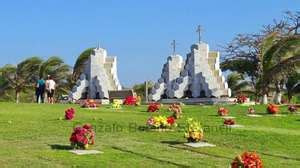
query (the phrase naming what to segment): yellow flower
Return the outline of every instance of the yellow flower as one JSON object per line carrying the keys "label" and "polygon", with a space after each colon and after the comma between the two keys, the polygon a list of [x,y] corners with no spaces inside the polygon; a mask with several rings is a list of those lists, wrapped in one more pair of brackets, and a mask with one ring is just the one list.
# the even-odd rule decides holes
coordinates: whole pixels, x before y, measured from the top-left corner
{"label": "yellow flower", "polygon": [[87,144],[85,144],[84,147],[84,149],[88,149],[89,145]]}

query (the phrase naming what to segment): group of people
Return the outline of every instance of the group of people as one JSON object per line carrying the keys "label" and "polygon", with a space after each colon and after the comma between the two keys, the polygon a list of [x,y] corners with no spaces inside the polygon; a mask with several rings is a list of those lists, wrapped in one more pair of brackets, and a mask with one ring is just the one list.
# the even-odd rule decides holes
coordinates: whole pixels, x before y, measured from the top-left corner
{"label": "group of people", "polygon": [[48,103],[53,104],[54,104],[54,95],[56,86],[56,82],[53,80],[52,76],[48,75],[46,82],[42,77],[37,81],[36,90],[36,102],[39,103],[44,103],[45,93],[46,91]]}

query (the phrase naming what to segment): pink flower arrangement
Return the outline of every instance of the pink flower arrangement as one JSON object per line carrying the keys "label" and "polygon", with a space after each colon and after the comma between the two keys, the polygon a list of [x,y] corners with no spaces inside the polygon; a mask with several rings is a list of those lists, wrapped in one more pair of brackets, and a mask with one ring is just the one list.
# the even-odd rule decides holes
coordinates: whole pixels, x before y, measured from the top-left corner
{"label": "pink flower arrangement", "polygon": [[255,109],[253,107],[249,107],[248,110],[248,114],[255,114]]}
{"label": "pink flower arrangement", "polygon": [[289,105],[288,108],[289,111],[292,112],[296,112],[297,111],[297,107],[294,105]]}
{"label": "pink flower arrangement", "polygon": [[225,119],[224,121],[224,125],[235,125],[235,121],[232,119]]}
{"label": "pink flower arrangement", "polygon": [[169,106],[169,111],[172,112],[173,112],[173,117],[174,115],[175,119],[177,119],[181,117],[182,111],[181,106],[178,104],[173,104]]}
{"label": "pink flower arrangement", "polygon": [[72,120],[74,118],[75,114],[75,110],[72,108],[67,108],[69,109],[65,110],[65,119],[68,120]]}
{"label": "pink flower arrangement", "polygon": [[220,107],[218,110],[218,114],[221,116],[227,116],[229,112],[229,110],[223,107]]}
{"label": "pink flower arrangement", "polygon": [[236,102],[240,104],[242,104],[246,102],[247,98],[248,97],[244,95],[240,95],[236,97]]}
{"label": "pink flower arrangement", "polygon": [[72,134],[71,135],[70,139],[71,145],[73,148],[80,149],[88,149],[89,145],[93,145],[95,141],[94,140],[95,134],[93,129],[91,125],[90,124],[86,124],[82,126],[83,127],[79,126],[75,127]]}
{"label": "pink flower arrangement", "polygon": [[124,101],[123,104],[126,105],[137,105],[137,98],[134,96],[127,96]]}
{"label": "pink flower arrangement", "polygon": [[89,99],[85,100],[83,104],[82,103],[81,107],[86,108],[97,108],[98,106],[95,100],[93,99]]}
{"label": "pink flower arrangement", "polygon": [[160,105],[161,104],[157,103],[153,102],[155,103],[150,103],[148,106],[148,107],[147,111],[150,112],[154,112],[159,111],[160,107]]}

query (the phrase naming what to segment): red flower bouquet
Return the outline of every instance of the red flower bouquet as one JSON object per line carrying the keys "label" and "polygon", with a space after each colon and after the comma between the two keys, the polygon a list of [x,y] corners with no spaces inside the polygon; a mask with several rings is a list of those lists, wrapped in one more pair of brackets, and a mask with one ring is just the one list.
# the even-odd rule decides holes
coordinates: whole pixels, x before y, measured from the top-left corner
{"label": "red flower bouquet", "polygon": [[178,104],[173,104],[169,106],[169,111],[173,112],[173,115],[176,119],[180,118],[181,114],[182,114],[182,110],[180,105]]}
{"label": "red flower bouquet", "polygon": [[86,108],[97,108],[98,106],[95,100],[91,99],[86,99],[88,100],[85,100],[81,107]]}
{"label": "red flower bouquet", "polygon": [[127,96],[124,101],[123,104],[126,105],[137,105],[137,98],[134,96]]}
{"label": "red flower bouquet", "polygon": [[254,152],[244,152],[243,154],[238,156],[233,160],[231,164],[231,168],[262,168],[263,166],[261,158]]}
{"label": "red flower bouquet", "polygon": [[70,109],[65,110],[65,119],[68,120],[72,120],[74,118],[75,114],[75,110],[72,108],[68,108]]}
{"label": "red flower bouquet", "polygon": [[218,114],[221,116],[227,116],[229,112],[229,110],[223,107],[220,107],[218,110]]}
{"label": "red flower bouquet", "polygon": [[297,111],[297,107],[294,105],[289,105],[288,108],[289,111],[292,112],[296,112]]}
{"label": "red flower bouquet", "polygon": [[232,119],[225,119],[224,121],[224,125],[235,125],[235,121]]}
{"label": "red flower bouquet", "polygon": [[70,139],[71,145],[73,148],[80,149],[88,149],[89,145],[93,145],[94,144],[94,140],[95,134],[91,125],[90,124],[86,124],[81,127],[79,126],[75,127],[72,134],[71,135]]}
{"label": "red flower bouquet", "polygon": [[240,104],[242,104],[246,102],[247,98],[248,97],[244,95],[240,95],[236,97],[236,102]]}
{"label": "red flower bouquet", "polygon": [[176,121],[174,117],[173,116],[169,116],[167,119],[167,123],[170,123],[168,124],[173,125],[175,122]]}
{"label": "red flower bouquet", "polygon": [[158,103],[150,103],[148,106],[148,107],[147,111],[150,112],[154,112],[159,111],[160,107],[160,104]]}
{"label": "red flower bouquet", "polygon": [[269,104],[267,108],[268,113],[273,114],[277,114],[279,111],[279,107],[277,105],[273,104]]}

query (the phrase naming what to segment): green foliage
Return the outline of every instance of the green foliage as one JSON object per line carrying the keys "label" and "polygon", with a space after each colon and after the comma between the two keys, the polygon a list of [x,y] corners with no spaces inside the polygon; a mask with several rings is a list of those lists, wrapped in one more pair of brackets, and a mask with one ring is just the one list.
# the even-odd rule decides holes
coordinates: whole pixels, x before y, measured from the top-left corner
{"label": "green foliage", "polygon": [[57,94],[66,93],[70,86],[67,81],[67,77],[72,75],[69,66],[65,64],[61,58],[57,57],[51,57],[45,61],[38,57],[31,57],[26,59],[15,66],[13,65],[6,65],[0,68],[0,96],[2,100],[10,101],[12,97],[15,97],[16,102],[22,101],[27,102],[32,102],[34,99],[35,90],[36,82],[39,77],[45,78],[48,75],[52,75],[57,84]]}
{"label": "green foliage", "polygon": [[[286,168],[297,167],[300,163],[299,159],[300,151],[297,146],[300,134],[299,115],[288,114],[286,106],[280,106],[281,112],[288,116],[282,117],[265,116],[258,118],[246,117],[248,107],[237,105],[226,106],[237,123],[246,127],[233,129],[222,127],[223,119],[214,115],[219,107],[215,106],[195,106],[187,105],[182,107],[184,114],[181,119],[177,120],[178,126],[173,132],[151,132],[139,129],[144,126],[150,114],[146,112],[147,106],[142,105],[137,107],[124,106],[119,113],[105,105],[95,110],[80,109],[79,105],[72,105],[76,110],[75,120],[71,121],[60,120],[64,115],[64,111],[71,105],[51,105],[0,103],[1,124],[3,128],[0,133],[0,149],[1,167],[75,167],[141,167],[145,168],[156,167],[162,168],[189,167],[227,167],[238,154],[248,150],[257,152],[262,158],[264,167],[277,168]],[[105,154],[84,156],[77,156],[69,152],[70,146],[69,138],[75,125],[89,123],[95,128],[96,133],[95,144],[91,149],[103,151]],[[182,144],[188,141],[184,137],[184,129],[185,121],[190,117],[202,123],[204,134],[204,140],[217,146],[204,148],[191,148]],[[265,115],[266,106],[254,106],[259,115]],[[169,115],[168,106],[164,106],[160,113],[155,115]]]}
{"label": "green foliage", "polygon": [[83,72],[84,64],[89,58],[91,54],[92,53],[94,48],[89,48],[87,49],[81,53],[77,59],[73,68],[73,80],[78,80],[80,76]]}
{"label": "green foliage", "polygon": [[256,72],[255,69],[257,69],[257,62],[255,60],[249,59],[233,59],[235,58],[226,60],[220,64],[221,69],[224,71],[228,70],[233,71],[235,71],[241,74],[243,74],[249,76],[254,76]]}

